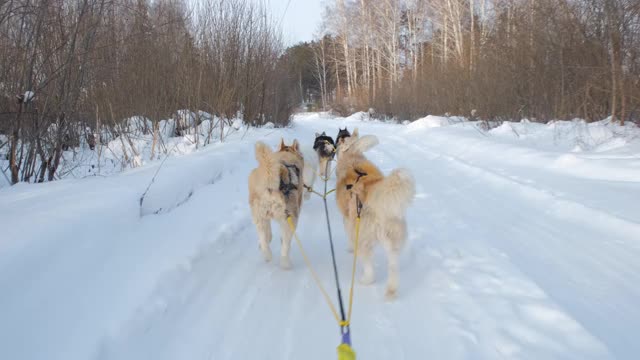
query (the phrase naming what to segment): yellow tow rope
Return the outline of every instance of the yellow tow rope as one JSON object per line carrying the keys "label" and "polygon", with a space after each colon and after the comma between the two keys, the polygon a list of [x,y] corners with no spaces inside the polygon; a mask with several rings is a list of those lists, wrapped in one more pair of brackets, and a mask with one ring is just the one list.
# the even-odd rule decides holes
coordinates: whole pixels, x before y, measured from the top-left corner
{"label": "yellow tow rope", "polygon": [[[352,310],[355,279],[358,249],[360,217],[356,217],[356,227],[354,245],[354,254],[352,267],[351,282],[349,297],[348,317],[345,321],[341,320],[337,310],[332,302],[317,273],[311,263],[297,233],[291,216],[287,217],[287,221],[293,233],[294,238],[299,248],[305,263],[322,294],[332,313],[336,321],[340,327],[345,327],[350,325]],[[341,343],[337,348],[338,360],[355,360],[356,356],[354,351],[349,344]]]}
{"label": "yellow tow rope", "polygon": [[[355,360],[356,356],[354,351],[350,345],[350,335],[348,334],[352,312],[355,278],[358,250],[360,223],[360,216],[359,211],[356,220],[355,228],[354,251],[352,267],[351,281],[349,297],[348,314],[345,320],[342,320],[328,293],[322,284],[318,275],[311,263],[297,233],[291,216],[287,216],[287,221],[302,255],[304,261],[330,309],[337,323],[342,329],[347,328],[347,332],[348,340],[341,343],[337,348],[338,360]],[[309,191],[314,193],[323,198],[326,206],[326,197],[336,190],[334,188],[324,194],[320,194],[311,188],[307,187]],[[323,179],[325,182],[325,191],[328,177]]]}

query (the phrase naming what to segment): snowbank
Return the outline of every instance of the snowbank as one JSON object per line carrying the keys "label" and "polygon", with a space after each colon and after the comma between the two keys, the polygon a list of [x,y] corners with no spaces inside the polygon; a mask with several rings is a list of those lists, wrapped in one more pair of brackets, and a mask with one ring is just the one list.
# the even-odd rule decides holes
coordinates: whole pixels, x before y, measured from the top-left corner
{"label": "snowbank", "polygon": [[460,122],[448,125],[446,121],[438,117],[427,117],[406,126],[404,133],[410,136],[417,136],[416,141],[422,141],[428,134],[429,142],[441,152],[457,158],[461,156],[473,163],[486,162],[486,153],[501,155],[490,160],[506,165],[533,168],[544,168],[550,171],[573,176],[577,178],[611,181],[623,181],[632,182],[640,179],[640,129],[634,124],[628,123],[623,126],[607,120],[589,123],[582,120],[564,121],[554,121],[544,124],[526,121],[514,122],[505,122],[488,131],[483,130],[484,122]]}
{"label": "snowbank", "polygon": [[412,122],[407,125],[407,129],[413,131],[438,127],[447,126],[460,121],[458,118],[452,118],[429,115],[428,116],[416,120]]}
{"label": "snowbank", "polygon": [[358,122],[371,120],[370,117],[369,113],[361,111],[362,112],[357,112],[349,116],[344,118],[345,121],[352,122],[356,121]]}
{"label": "snowbank", "polygon": [[535,147],[542,147],[548,149],[555,149],[567,151],[584,151],[605,152],[623,147],[629,142],[636,142],[640,136],[640,131],[634,123],[628,123],[622,126],[607,119],[596,122],[588,123],[583,120],[577,119],[572,121],[552,121],[546,124],[534,123],[525,121],[521,122],[505,122],[500,126],[489,131],[491,135],[500,138],[517,140]]}
{"label": "snowbank", "polygon": [[[140,166],[162,160],[166,156],[175,156],[188,154],[209,145],[217,143],[228,137],[239,136],[248,130],[241,119],[231,119],[222,130],[219,118],[204,112],[199,112],[199,124],[194,128],[197,118],[196,113],[186,110],[179,110],[175,119],[160,120],[158,124],[159,136],[155,144],[153,138],[153,121],[141,116],[135,116],[125,119],[121,128],[110,131],[105,128],[97,131],[95,149],[91,150],[85,135],[91,131],[80,127],[75,131],[80,135],[77,144],[70,144],[71,148],[63,153],[60,165],[56,174],[59,179],[80,178],[91,176],[106,176]],[[0,165],[3,170],[9,166],[5,157],[8,151],[8,145],[0,150]],[[0,174],[0,187],[10,185],[4,175]],[[53,123],[48,129],[49,134],[55,135],[56,127]]]}

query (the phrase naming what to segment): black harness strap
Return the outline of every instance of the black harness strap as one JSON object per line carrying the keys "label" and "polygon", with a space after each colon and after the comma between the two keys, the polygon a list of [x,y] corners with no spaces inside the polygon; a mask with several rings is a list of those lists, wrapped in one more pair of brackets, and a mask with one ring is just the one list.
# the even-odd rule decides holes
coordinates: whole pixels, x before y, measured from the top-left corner
{"label": "black harness strap", "polygon": [[[357,177],[355,183],[359,183],[357,182],[363,177],[369,175],[365,172],[359,171],[358,169],[354,168],[354,170],[358,176]],[[353,184],[347,184],[346,187],[347,190],[351,190],[353,186]]]}
{"label": "black harness strap", "polygon": [[[289,196],[292,190],[298,190],[299,184],[295,184],[292,182],[285,183],[281,176],[280,180],[279,191],[282,192],[285,197]],[[295,165],[283,163],[282,164],[287,170],[291,181],[291,172],[294,172],[299,183],[300,181],[300,169]]]}

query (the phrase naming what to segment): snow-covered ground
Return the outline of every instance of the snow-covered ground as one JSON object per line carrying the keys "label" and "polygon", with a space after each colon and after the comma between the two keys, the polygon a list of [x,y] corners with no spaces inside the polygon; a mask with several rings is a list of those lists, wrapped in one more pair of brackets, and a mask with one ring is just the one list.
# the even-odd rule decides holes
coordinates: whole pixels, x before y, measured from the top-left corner
{"label": "snow-covered ground", "polygon": [[[381,143],[367,154],[385,173],[398,166],[408,167],[416,176],[418,194],[408,213],[409,239],[400,261],[400,296],[393,302],[384,302],[384,255],[377,253],[378,282],[372,286],[356,285],[352,331],[353,344],[359,359],[637,359],[640,355],[640,343],[636,338],[640,316],[640,130],[633,125],[622,127],[606,123],[556,122],[551,124],[507,123],[485,133],[478,124],[431,116],[404,126],[363,120],[362,113],[343,119],[321,114],[301,114],[288,129],[253,129],[193,153],[166,160],[140,209],[139,200],[161,161],[115,175],[0,188],[0,359],[333,359],[339,340],[338,329],[295,247],[292,251],[293,268],[288,272],[262,261],[248,207],[246,179],[255,162],[252,145],[259,139],[275,146],[280,139],[299,139],[306,148],[311,148],[315,131],[326,131],[334,137],[339,126],[359,127],[362,134],[376,134]],[[314,196],[304,204],[298,231],[325,285],[333,284],[322,200]],[[330,201],[331,220],[338,249],[338,263],[346,287],[351,258],[334,201]],[[280,241],[274,240],[272,247],[276,252]]]}

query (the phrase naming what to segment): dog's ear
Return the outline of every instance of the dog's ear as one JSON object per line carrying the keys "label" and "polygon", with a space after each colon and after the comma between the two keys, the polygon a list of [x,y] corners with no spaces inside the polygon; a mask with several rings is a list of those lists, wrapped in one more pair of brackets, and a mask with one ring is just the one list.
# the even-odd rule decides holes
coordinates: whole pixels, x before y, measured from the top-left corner
{"label": "dog's ear", "polygon": [[294,139],[292,146],[295,151],[299,151],[299,144],[297,140],[298,139]]}
{"label": "dog's ear", "polygon": [[315,135],[316,138],[322,135],[320,135],[320,134],[316,132]]}
{"label": "dog's ear", "polygon": [[286,146],[283,138],[281,138],[281,141],[279,147],[279,151],[280,151],[284,150]]}
{"label": "dog's ear", "polygon": [[326,136],[326,132],[324,130],[321,135],[324,136]]}
{"label": "dog's ear", "polygon": [[356,137],[357,137],[359,136],[359,132],[357,126],[353,131],[351,135],[351,136]]}

